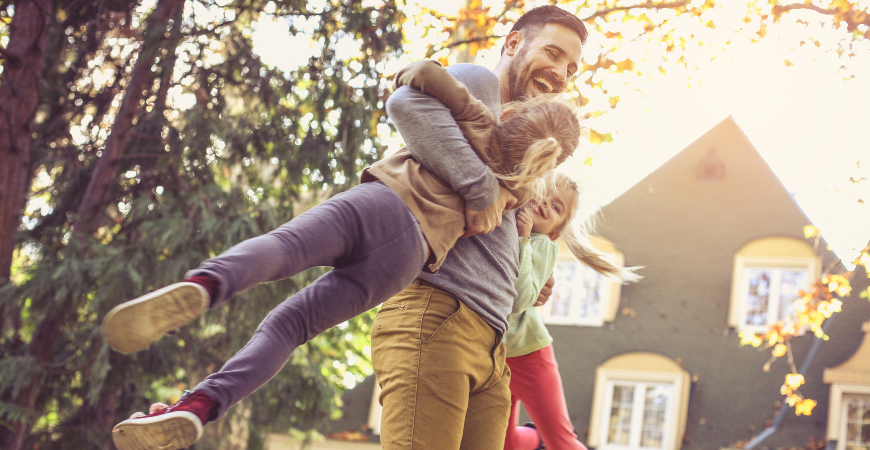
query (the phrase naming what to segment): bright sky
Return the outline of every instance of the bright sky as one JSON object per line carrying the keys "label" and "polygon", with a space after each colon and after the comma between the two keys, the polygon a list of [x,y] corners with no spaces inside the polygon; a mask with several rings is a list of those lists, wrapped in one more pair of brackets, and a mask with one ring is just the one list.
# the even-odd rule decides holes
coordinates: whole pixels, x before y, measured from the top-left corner
{"label": "bright sky", "polygon": [[[776,174],[839,256],[847,263],[870,241],[870,180],[853,185],[848,178],[870,178],[870,142],[867,136],[870,120],[870,42],[859,50],[859,55],[851,60],[839,59],[824,30],[810,30],[786,24],[776,28],[754,45],[746,39],[735,39],[711,61],[709,50],[699,49],[692,55],[690,70],[670,70],[667,76],[631,79],[631,84],[607,87],[612,92],[619,92],[621,101],[614,111],[587,123],[599,132],[612,133],[613,141],[600,146],[586,145],[571,171],[586,176],[587,204],[601,206],[615,198],[729,115],[731,114]],[[254,43],[265,62],[289,69],[307,61],[310,52],[297,50],[288,54],[286,48],[311,49],[310,42],[303,37],[289,38],[285,23],[260,21]],[[725,24],[744,16],[742,12],[718,19],[716,31],[708,29],[704,40],[715,42],[734,36]],[[463,0],[427,0],[422,3],[446,13],[454,12]],[[477,63],[492,68],[498,60],[497,50],[480,53]],[[419,50],[425,45],[415,45],[395,68],[421,57]],[[823,42],[824,47],[797,44],[808,34]],[[596,35],[591,35],[583,54],[597,53]],[[583,167],[582,161],[592,155],[592,167]],[[348,51],[353,51],[354,43],[348,42]]]}

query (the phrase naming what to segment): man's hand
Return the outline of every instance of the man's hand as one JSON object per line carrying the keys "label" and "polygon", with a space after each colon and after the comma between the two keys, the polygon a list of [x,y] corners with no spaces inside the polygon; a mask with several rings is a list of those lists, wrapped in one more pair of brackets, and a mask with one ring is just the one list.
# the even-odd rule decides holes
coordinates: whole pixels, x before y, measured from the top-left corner
{"label": "man's hand", "polygon": [[524,207],[519,210],[517,214],[516,219],[517,228],[519,236],[525,237],[529,237],[533,227],[533,220],[531,212],[525,207]]}
{"label": "man's hand", "polygon": [[552,289],[555,283],[552,273],[542,289],[536,301],[533,306],[537,307],[545,304],[549,299],[552,293]]}
{"label": "man's hand", "polygon": [[499,196],[495,202],[486,209],[477,211],[466,208],[465,212],[466,222],[466,230],[462,237],[469,237],[474,235],[490,233],[501,224],[503,214],[505,210],[513,207],[517,200],[515,196],[501,186]]}

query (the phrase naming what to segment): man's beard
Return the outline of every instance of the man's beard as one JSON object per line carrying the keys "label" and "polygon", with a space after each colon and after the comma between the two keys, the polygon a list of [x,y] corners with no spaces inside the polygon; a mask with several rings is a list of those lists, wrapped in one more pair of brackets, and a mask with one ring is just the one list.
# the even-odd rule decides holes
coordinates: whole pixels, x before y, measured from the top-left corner
{"label": "man's beard", "polygon": [[508,78],[511,97],[511,101],[522,101],[527,100],[531,78],[531,74],[527,74],[526,65],[526,54],[528,50],[528,46],[523,46],[517,53],[512,60],[509,67]]}
{"label": "man's beard", "polygon": [[529,70],[526,55],[529,47],[524,45],[516,54],[510,63],[508,77],[509,86],[511,97],[511,101],[524,101],[540,93],[546,92],[539,89],[532,89],[533,78],[537,76],[545,79],[552,84],[552,89],[549,93],[558,93],[565,89],[565,85],[553,79],[550,75],[540,71],[537,75]]}

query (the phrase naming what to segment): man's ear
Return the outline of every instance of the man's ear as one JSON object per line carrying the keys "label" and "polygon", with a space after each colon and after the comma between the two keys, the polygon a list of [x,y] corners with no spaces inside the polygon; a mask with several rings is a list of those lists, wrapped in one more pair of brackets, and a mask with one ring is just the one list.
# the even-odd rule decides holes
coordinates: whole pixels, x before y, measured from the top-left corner
{"label": "man's ear", "polygon": [[512,108],[506,108],[508,109],[504,109],[500,117],[500,121],[506,121],[516,113],[516,109]]}
{"label": "man's ear", "polygon": [[512,56],[517,52],[523,41],[523,36],[517,31],[512,31],[506,36],[504,45],[505,51],[505,55]]}
{"label": "man's ear", "polygon": [[561,234],[561,231],[553,231],[547,234],[547,236],[552,240],[550,241],[554,241],[558,240]]}

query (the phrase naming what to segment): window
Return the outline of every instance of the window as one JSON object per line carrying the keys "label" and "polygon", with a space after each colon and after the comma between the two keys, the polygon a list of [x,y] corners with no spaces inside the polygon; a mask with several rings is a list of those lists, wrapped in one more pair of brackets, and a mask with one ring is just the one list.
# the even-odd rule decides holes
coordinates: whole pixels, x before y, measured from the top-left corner
{"label": "window", "polygon": [[844,419],[845,429],[843,433],[845,450],[870,450],[870,395],[849,395],[844,398]]}
{"label": "window", "polygon": [[735,256],[729,317],[728,325],[739,330],[766,332],[769,326],[779,322],[790,323],[794,312],[793,305],[798,298],[800,290],[807,290],[819,275],[819,258],[806,242],[793,238],[773,237],[755,240],[740,249]]}
{"label": "window", "polygon": [[[544,323],[562,325],[578,325],[599,326],[614,319],[619,300],[620,284],[601,275],[576,260],[565,247],[560,246],[560,252],[553,273],[555,284],[549,302],[540,308]],[[621,262],[622,256],[613,245],[598,237],[591,240],[595,246],[606,253],[613,255]]]}
{"label": "window", "polygon": [[754,267],[749,266],[744,269],[743,278],[744,276],[745,316],[742,325],[746,327],[765,326],[779,322],[790,323],[794,310],[792,304],[798,299],[800,290],[806,290],[809,286],[809,268],[801,268]]}
{"label": "window", "polygon": [[688,408],[689,374],[671,359],[661,355],[649,353],[629,353],[612,358],[597,368],[588,445],[603,450],[677,450],[682,442]]}
{"label": "window", "polygon": [[[828,441],[837,441],[836,450],[870,450],[870,384],[862,383],[845,383],[834,381],[831,387],[828,421]],[[844,372],[837,374],[835,369],[826,369],[825,377],[827,383],[832,378],[841,378]],[[862,380],[867,381],[866,374],[853,371],[851,375],[858,375]],[[870,328],[870,322],[866,322],[865,328]]]}
{"label": "window", "polygon": [[572,324],[599,325],[603,324],[602,303],[608,291],[608,280],[593,270],[576,261],[567,261],[561,260],[556,263],[553,273],[555,283],[552,296],[544,308],[545,322],[553,324]]}
{"label": "window", "polygon": [[608,384],[608,397],[611,401],[605,407],[605,411],[609,411],[610,415],[607,421],[607,428],[606,438],[603,444],[604,448],[648,449],[663,449],[667,432],[666,427],[667,416],[672,411],[673,385],[637,382],[615,381]]}

